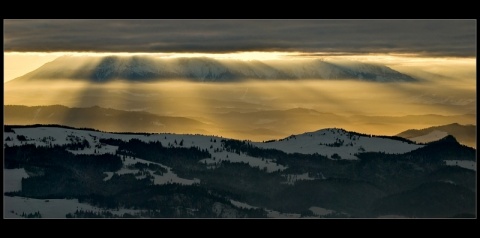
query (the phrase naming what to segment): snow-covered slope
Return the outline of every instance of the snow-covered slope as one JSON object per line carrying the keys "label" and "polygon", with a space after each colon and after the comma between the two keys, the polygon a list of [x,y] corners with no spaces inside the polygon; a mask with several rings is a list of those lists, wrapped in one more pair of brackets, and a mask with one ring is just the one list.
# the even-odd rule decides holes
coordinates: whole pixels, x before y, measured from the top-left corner
{"label": "snow-covered slope", "polygon": [[[100,143],[98,139],[105,138],[119,139],[126,141],[136,138],[146,142],[159,141],[165,146],[182,147],[196,147],[207,150],[212,154],[212,158],[206,158],[200,162],[211,165],[225,161],[247,163],[260,169],[265,169],[269,172],[286,169],[285,167],[277,164],[271,160],[252,157],[242,153],[238,154],[226,151],[220,143],[223,138],[215,136],[170,134],[127,134],[111,133],[56,127],[45,127],[41,126],[28,128],[13,128],[14,132],[4,132],[4,140],[6,145],[35,144],[39,146],[58,145],[63,145],[78,141],[87,140],[91,147],[71,152],[76,154],[115,153],[117,147]],[[287,153],[318,154],[334,159],[357,159],[355,154],[363,152],[382,152],[390,154],[400,154],[409,152],[424,146],[403,141],[380,137],[376,137],[349,132],[342,129],[323,129],[318,131],[295,135],[273,142],[251,142],[251,144],[260,148],[277,149]],[[22,142],[17,136],[25,136],[27,140]],[[179,144],[183,139],[183,145]]]}
{"label": "snow-covered slope", "polygon": [[97,57],[63,56],[17,79],[82,79],[97,82],[104,82],[117,79],[123,79],[137,81],[171,79],[186,79],[196,81],[235,81],[247,79],[275,80],[280,79],[352,79],[387,82],[392,81],[417,81],[410,76],[394,70],[386,66],[359,62],[328,61],[322,60],[292,60],[287,63],[280,61],[259,61],[223,60],[203,57],[193,58],[178,58],[170,59],[141,56],[121,57],[117,56]]}
{"label": "snow-covered slope", "polygon": [[[10,146],[28,144],[34,144],[38,146],[59,145],[64,145],[85,140],[89,142],[90,148],[85,148],[81,150],[69,150],[75,154],[103,154],[107,153],[114,154],[118,147],[100,143],[99,139],[119,139],[125,141],[135,138],[145,142],[160,141],[164,146],[181,147],[189,148],[194,147],[208,150],[212,157],[201,160],[200,163],[204,163],[208,166],[215,165],[227,161],[235,163],[246,163],[255,168],[264,169],[268,172],[272,172],[286,169],[286,167],[278,164],[272,160],[252,157],[242,153],[238,154],[226,151],[221,144],[222,138],[216,136],[194,135],[168,134],[123,134],[74,129],[59,127],[42,127],[20,128],[14,128],[12,132],[4,132],[4,144]],[[18,136],[26,136],[26,141],[19,140]],[[182,140],[184,145],[179,145]],[[182,183],[192,183],[183,181]],[[169,176],[167,173],[163,176]]]}
{"label": "snow-covered slope", "polygon": [[[6,145],[35,144],[39,146],[58,145],[63,145],[78,141],[87,140],[91,147],[71,152],[76,154],[115,153],[117,147],[100,143],[98,139],[105,138],[120,139],[126,141],[136,138],[146,142],[159,141],[165,146],[182,147],[196,147],[207,150],[212,154],[212,158],[206,158],[200,162],[211,166],[222,161],[239,162],[244,162],[260,169],[265,169],[269,172],[286,169],[285,167],[277,164],[271,160],[252,157],[242,153],[238,154],[226,151],[220,143],[223,138],[215,136],[170,134],[123,134],[65,128],[61,127],[45,127],[41,126],[28,128],[14,128],[12,132],[4,132],[4,140]],[[252,142],[251,144],[260,148],[277,149],[287,153],[318,154],[334,159],[357,159],[355,154],[363,152],[382,152],[390,154],[402,154],[423,147],[423,146],[389,138],[373,137],[350,132],[340,129],[323,129],[318,131],[295,135],[273,142]],[[26,141],[19,140],[18,135],[26,136]],[[183,145],[179,144],[183,139]]]}
{"label": "snow-covered slope", "polygon": [[[355,155],[356,153],[367,152],[382,152],[392,154],[400,154],[409,152],[422,147],[422,145],[417,145],[403,141],[386,138],[374,137],[359,135],[355,133],[348,132],[342,129],[325,129],[317,131],[297,135],[293,135],[282,140],[266,143],[252,143],[261,148],[267,148],[280,150],[289,153],[293,153],[312,154],[317,153],[333,159],[358,159]],[[335,156],[336,153],[339,157]]]}

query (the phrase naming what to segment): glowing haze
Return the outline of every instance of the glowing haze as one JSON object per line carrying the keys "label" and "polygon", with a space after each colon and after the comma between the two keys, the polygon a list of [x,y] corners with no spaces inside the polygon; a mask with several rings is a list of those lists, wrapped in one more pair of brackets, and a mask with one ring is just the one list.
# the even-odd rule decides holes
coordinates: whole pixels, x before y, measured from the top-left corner
{"label": "glowing haze", "polygon": [[[394,135],[408,129],[417,129],[451,123],[476,124],[476,68],[474,20],[442,21],[231,21],[155,21],[123,21],[87,20],[55,21],[5,20],[4,85],[4,101],[5,105],[90,107],[94,106],[129,111],[143,111],[166,117],[182,117],[196,120],[198,124],[187,125],[179,132],[213,134],[242,139],[260,140],[277,139],[293,134],[330,127],[338,127],[365,133]],[[349,61],[378,64],[415,78],[417,82],[367,82],[349,79],[332,79],[272,80],[268,81],[254,80],[226,83],[205,83],[176,81],[135,83],[123,81],[115,81],[103,84],[69,79],[32,80],[27,83],[15,83],[15,79],[39,68],[43,65],[65,55],[97,57],[116,56],[145,56],[166,59],[203,57],[225,62],[232,60],[266,62],[275,61],[279,65],[290,65],[310,59]],[[159,122],[152,126],[152,131],[160,132],[163,125]],[[166,33],[158,33],[159,29],[171,29]],[[232,24],[237,26],[237,32],[229,28]],[[270,35],[260,29],[271,29]],[[353,33],[347,29],[361,29]],[[115,124],[116,119],[104,123]],[[110,37],[115,32],[118,38]],[[103,40],[94,41],[95,36]],[[390,30],[394,25],[397,32]],[[164,128],[166,132],[175,132]],[[243,32],[246,36],[238,37]]]}

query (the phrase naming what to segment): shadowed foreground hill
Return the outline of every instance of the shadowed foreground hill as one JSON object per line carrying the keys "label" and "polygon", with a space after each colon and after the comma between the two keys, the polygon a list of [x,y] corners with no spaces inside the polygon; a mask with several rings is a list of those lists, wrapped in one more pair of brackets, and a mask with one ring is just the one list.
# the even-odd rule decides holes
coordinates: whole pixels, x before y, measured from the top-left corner
{"label": "shadowed foreground hill", "polygon": [[455,216],[462,214],[466,217],[468,216],[464,214],[469,214],[474,215],[470,212],[475,211],[475,193],[468,189],[454,184],[443,182],[436,182],[432,183],[425,183],[414,189],[403,192],[399,194],[388,196],[377,201],[373,207],[373,213],[377,215],[385,215],[394,214],[409,217],[427,217],[431,218],[436,217],[445,217],[454,215]]}
{"label": "shadowed foreground hill", "polygon": [[[7,201],[3,214],[34,214],[39,211],[41,217],[144,217],[193,218],[208,217],[212,218],[221,217],[350,217],[355,218],[386,217],[445,217],[475,217],[476,166],[460,166],[465,163],[475,165],[475,149],[461,145],[451,136],[423,145],[417,145],[402,138],[367,135],[331,128],[286,138],[280,148],[264,148],[276,142],[255,143],[205,135],[126,133],[109,133],[91,130],[54,126],[8,126],[4,127],[5,166],[4,171],[7,190],[4,195]],[[363,149],[352,150],[358,159],[343,159],[338,156],[327,156],[328,148],[341,152],[356,146],[361,143]],[[318,145],[329,141],[334,142],[317,151],[306,152],[304,145],[308,142]],[[55,206],[61,212],[54,214],[47,208],[53,203],[71,201],[72,197],[77,200],[65,207]],[[398,151],[398,146],[402,146],[404,151]],[[89,209],[77,209],[89,205]],[[445,163],[452,160],[459,163]]]}

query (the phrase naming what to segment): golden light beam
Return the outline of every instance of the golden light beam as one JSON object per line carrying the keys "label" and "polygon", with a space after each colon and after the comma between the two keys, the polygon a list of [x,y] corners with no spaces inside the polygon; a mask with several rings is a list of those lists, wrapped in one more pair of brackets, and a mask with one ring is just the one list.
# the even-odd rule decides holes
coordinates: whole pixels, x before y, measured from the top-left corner
{"label": "golden light beam", "polygon": [[[82,82],[54,83],[46,81],[38,85],[32,82],[16,87],[5,83],[4,96],[4,104],[41,105],[49,105],[58,104],[81,107],[96,105],[124,110],[134,110],[143,109],[159,115],[187,117],[210,123],[209,132],[227,137],[258,140],[273,139],[272,137],[248,131],[259,129],[275,130],[281,135],[288,135],[332,126],[321,121],[316,122],[302,123],[302,117],[297,123],[276,124],[260,118],[256,121],[251,118],[233,121],[221,115],[226,109],[221,107],[232,105],[232,111],[251,112],[269,110],[285,110],[295,108],[313,109],[323,113],[331,113],[346,117],[353,116],[396,116],[428,114],[455,115],[475,112],[476,96],[476,62],[474,58],[429,58],[410,55],[379,55],[335,56],[322,55],[319,59],[329,57],[338,60],[352,60],[383,64],[403,72],[414,74],[423,77],[420,83],[378,83],[349,80],[309,80],[287,81],[249,81],[238,83],[195,83],[178,81],[155,83],[116,83],[101,85],[95,85]],[[191,57],[210,57],[218,59],[254,60],[277,61],[278,65],[287,64],[292,60],[312,58],[299,52],[240,52],[231,54],[167,53],[150,54],[120,53],[112,54],[121,56],[140,55],[168,58]],[[51,53],[25,53],[5,52],[5,66],[10,73],[4,75],[4,82],[11,80],[12,71],[30,71],[29,67],[22,66],[38,64],[66,54],[103,57],[112,53],[83,53],[73,52]],[[372,119],[367,123],[362,121],[349,123],[338,124],[339,127],[364,133],[381,134],[394,134],[406,129],[427,127],[425,123],[410,121],[402,123],[382,124],[381,119]],[[82,96],[94,93],[106,96],[97,100],[88,100]],[[131,94],[142,94],[146,97],[128,96]],[[216,104],[221,101],[223,106]]]}

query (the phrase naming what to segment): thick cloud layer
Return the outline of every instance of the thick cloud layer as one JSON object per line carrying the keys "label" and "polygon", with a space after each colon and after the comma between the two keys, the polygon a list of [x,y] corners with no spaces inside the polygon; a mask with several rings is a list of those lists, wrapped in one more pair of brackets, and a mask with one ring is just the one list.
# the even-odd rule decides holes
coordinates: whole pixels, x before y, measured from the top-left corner
{"label": "thick cloud layer", "polygon": [[287,51],[348,53],[416,53],[437,56],[476,56],[476,24],[475,20],[4,20],[4,51],[81,51],[104,52],[221,52],[244,51]]}

